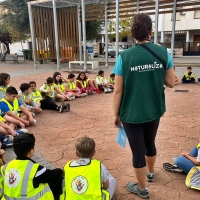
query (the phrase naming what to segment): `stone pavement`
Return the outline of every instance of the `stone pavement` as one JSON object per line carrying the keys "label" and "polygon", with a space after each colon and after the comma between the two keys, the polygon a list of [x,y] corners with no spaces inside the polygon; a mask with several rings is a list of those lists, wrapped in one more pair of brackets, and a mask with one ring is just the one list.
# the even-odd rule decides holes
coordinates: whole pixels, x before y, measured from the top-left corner
{"label": "stone pavement", "polygon": [[[95,139],[96,145],[96,154],[94,157],[101,160],[106,165],[110,172],[117,180],[117,188],[113,200],[140,200],[138,196],[129,193],[126,189],[127,182],[132,181],[136,181],[132,166],[132,158],[130,149],[128,143],[125,149],[121,148],[116,142],[117,129],[113,127],[112,116],[112,94],[96,94],[87,97],[78,99],[70,102],[71,108],[70,112],[59,113],[55,111],[46,111],[36,116],[38,122],[36,126],[28,127],[29,132],[34,134],[36,138],[36,148],[37,156],[41,156],[55,167],[59,167],[63,168],[66,162],[76,158],[74,146],[76,139],[82,136],[87,135]],[[186,200],[190,199],[195,200],[199,199],[200,195],[199,191],[188,189],[185,185],[185,176],[183,175],[166,172],[162,167],[163,162],[173,162],[173,158],[177,156],[182,152],[188,151],[196,145],[199,137],[200,123],[199,116],[199,107],[200,85],[196,83],[191,85],[185,84],[184,85],[179,82],[174,89],[166,88],[166,97],[167,111],[161,119],[161,121],[156,140],[157,149],[158,155],[155,168],[156,173],[155,182],[149,183],[150,195],[150,199],[155,200]],[[39,69],[35,70],[32,65],[27,62],[19,65],[6,64],[0,65],[0,72],[6,72],[11,74],[11,85],[19,88],[20,83],[24,82],[28,82],[32,80],[37,81],[38,87],[44,82],[47,77],[52,75],[56,68],[56,65],[49,64],[39,65]],[[67,77],[67,68],[63,63],[61,72],[64,77]],[[189,93],[178,92],[174,92],[174,90],[189,90]],[[108,68],[106,75],[113,69]]]}

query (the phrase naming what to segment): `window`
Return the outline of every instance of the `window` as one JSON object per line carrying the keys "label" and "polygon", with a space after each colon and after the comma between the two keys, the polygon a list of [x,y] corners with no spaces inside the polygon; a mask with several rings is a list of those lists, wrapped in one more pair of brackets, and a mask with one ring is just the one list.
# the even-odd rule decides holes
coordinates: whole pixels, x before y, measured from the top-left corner
{"label": "window", "polygon": [[195,12],[194,10],[194,19],[199,19],[200,17],[200,10],[196,10]]}
{"label": "window", "polygon": [[[176,12],[176,21],[180,21],[180,12]],[[173,14],[172,12],[171,21],[173,21]]]}

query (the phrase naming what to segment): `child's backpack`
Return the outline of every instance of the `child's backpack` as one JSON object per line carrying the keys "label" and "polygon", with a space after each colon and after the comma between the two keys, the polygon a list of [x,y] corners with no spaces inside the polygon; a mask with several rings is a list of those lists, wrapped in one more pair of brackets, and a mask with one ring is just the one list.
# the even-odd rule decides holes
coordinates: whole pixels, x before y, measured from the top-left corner
{"label": "child's backpack", "polygon": [[185,182],[187,187],[191,187],[189,188],[200,190],[200,166],[196,166],[192,168],[189,172],[186,178],[186,181]]}

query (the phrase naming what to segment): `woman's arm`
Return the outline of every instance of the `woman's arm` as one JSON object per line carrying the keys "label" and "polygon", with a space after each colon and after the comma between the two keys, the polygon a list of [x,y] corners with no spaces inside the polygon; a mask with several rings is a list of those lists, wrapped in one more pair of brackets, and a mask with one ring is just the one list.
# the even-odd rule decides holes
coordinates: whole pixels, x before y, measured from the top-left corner
{"label": "woman's arm", "polygon": [[175,84],[175,80],[174,69],[173,67],[171,68],[167,70],[166,69],[165,78],[165,85],[168,87],[173,88]]}
{"label": "woman's arm", "polygon": [[114,117],[114,123],[116,126],[121,125],[121,122],[119,116],[119,110],[122,98],[123,90],[123,76],[120,76],[116,75],[115,78],[116,76],[115,81],[116,79],[115,85],[115,89],[113,95],[113,101]]}

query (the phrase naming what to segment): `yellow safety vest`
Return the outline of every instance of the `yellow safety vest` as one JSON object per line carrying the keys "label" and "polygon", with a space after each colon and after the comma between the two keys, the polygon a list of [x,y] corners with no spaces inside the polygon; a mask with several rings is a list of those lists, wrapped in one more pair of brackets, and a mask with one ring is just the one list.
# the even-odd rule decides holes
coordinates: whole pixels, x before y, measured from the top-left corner
{"label": "yellow safety vest", "polygon": [[83,89],[84,88],[85,89],[87,85],[87,82],[85,81],[76,80],[77,83],[78,81],[81,85]]}
{"label": "yellow safety vest", "polygon": [[190,76],[191,77],[191,78],[188,78],[186,77],[189,76],[187,70],[184,74],[184,75],[186,78],[186,80],[192,80],[190,79],[193,78],[194,78],[194,73],[192,72]]}
{"label": "yellow safety vest", "polygon": [[37,89],[34,91],[32,91],[31,95],[34,102],[39,102],[43,99],[39,90]]}
{"label": "yellow safety vest", "polygon": [[70,82],[69,80],[68,84],[68,88],[71,90],[76,89],[76,83],[74,82]]}
{"label": "yellow safety vest", "polygon": [[2,117],[2,113],[3,114],[1,110],[0,111],[0,120],[1,122],[5,122],[7,121],[3,118],[5,117]]}
{"label": "yellow safety vest", "polygon": [[[48,86],[46,83],[42,86],[44,86],[44,89],[48,91],[49,90],[50,90],[54,91],[55,85],[54,83],[52,86]],[[53,91],[52,93],[48,94],[50,93],[46,93],[46,96],[53,98],[54,97],[53,94],[54,96]]]}
{"label": "yellow safety vest", "polygon": [[64,169],[65,175],[66,173],[65,180],[65,190],[64,199],[67,200],[101,200],[105,199],[106,200],[110,200],[110,196],[108,192],[107,191],[102,189],[101,178],[101,162],[97,160],[91,160],[91,163],[87,165],[83,166],[74,167],[70,165],[72,161],[68,162],[65,166]]}
{"label": "yellow safety vest", "polygon": [[[58,83],[59,84],[54,84],[63,92],[65,92],[65,86],[62,82],[62,84]],[[57,92],[55,89],[53,90],[56,92]]]}
{"label": "yellow safety vest", "polygon": [[1,102],[5,102],[9,108],[11,112],[12,111],[15,115],[20,116],[19,110],[20,111],[18,100],[17,98],[14,99],[13,104],[14,105],[9,104],[11,103],[9,102],[4,98],[2,98]]}
{"label": "yellow safety vest", "polygon": [[29,94],[29,99],[27,99],[26,95],[22,93],[18,95],[23,98],[26,104],[29,105],[31,103],[29,102],[33,100],[33,98],[32,93]]}
{"label": "yellow safety vest", "polygon": [[0,87],[0,91],[4,92],[6,95],[6,89],[9,87]]}
{"label": "yellow safety vest", "polygon": [[198,150],[200,147],[200,143],[198,143],[197,148]]}
{"label": "yellow safety vest", "polygon": [[3,177],[1,171],[0,172],[0,200],[2,198],[3,194],[3,184],[2,186]]}
{"label": "yellow safety vest", "polygon": [[104,83],[105,79],[105,77],[100,77],[102,76],[97,75],[97,79],[98,78],[100,83]]}
{"label": "yellow safety vest", "polygon": [[1,172],[3,177],[3,199],[10,200],[22,200],[26,199],[31,200],[54,200],[53,194],[48,184],[46,183],[44,184],[40,183],[38,188],[34,188],[33,185],[33,178],[34,178],[38,168],[39,164],[35,163],[29,160],[13,160],[5,165],[1,168]]}
{"label": "yellow safety vest", "polygon": [[115,84],[115,80],[113,80],[110,76],[109,80],[110,84]]}

